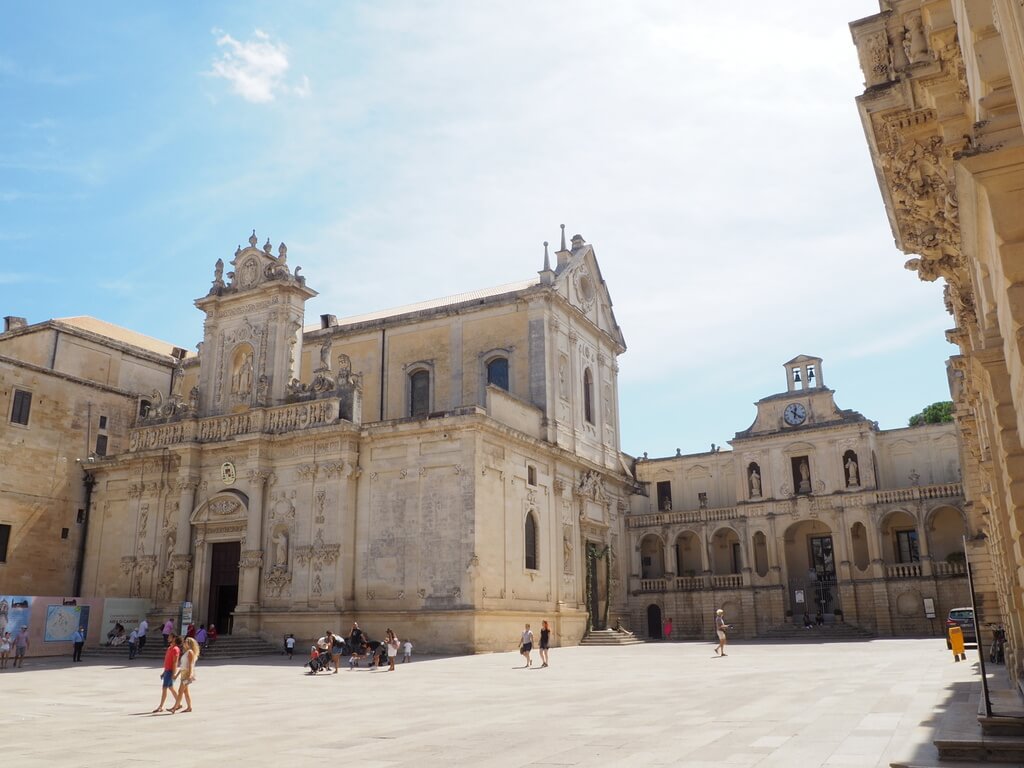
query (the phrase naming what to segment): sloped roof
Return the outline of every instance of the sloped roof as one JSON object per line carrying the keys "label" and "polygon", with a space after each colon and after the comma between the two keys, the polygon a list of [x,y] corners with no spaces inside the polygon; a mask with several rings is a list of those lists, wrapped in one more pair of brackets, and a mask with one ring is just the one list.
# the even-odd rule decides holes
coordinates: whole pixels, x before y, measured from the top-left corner
{"label": "sloped roof", "polygon": [[145,335],[90,316],[78,316],[63,318],[55,318],[53,321],[99,335],[161,355],[170,355],[177,345],[150,337]]}
{"label": "sloped roof", "polygon": [[[472,302],[496,296],[523,291],[539,284],[539,278],[531,279],[434,299],[406,305],[338,319],[338,327],[376,321],[403,315],[444,308]],[[308,332],[320,329],[320,324],[305,326],[304,331]]]}

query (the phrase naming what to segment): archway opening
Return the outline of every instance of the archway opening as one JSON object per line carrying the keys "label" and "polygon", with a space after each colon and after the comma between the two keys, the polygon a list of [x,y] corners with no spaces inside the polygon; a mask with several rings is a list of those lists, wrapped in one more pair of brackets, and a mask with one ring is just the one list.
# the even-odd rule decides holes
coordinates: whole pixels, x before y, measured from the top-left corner
{"label": "archway opening", "polygon": [[711,540],[712,560],[712,573],[718,575],[739,574],[742,566],[742,561],[740,541],[736,532],[730,528],[721,528],[714,533]]}
{"label": "archway opening", "polygon": [[685,531],[678,536],[675,544],[677,575],[684,577],[695,577],[701,574],[703,570],[701,547],[696,535],[690,531]]}
{"label": "archway opening", "polygon": [[653,639],[659,640],[663,638],[662,627],[662,612],[659,606],[655,604],[650,604],[647,609],[647,624],[648,636]]}
{"label": "archway opening", "polygon": [[840,606],[838,583],[831,528],[819,520],[804,520],[787,527],[784,537],[785,555],[788,578],[788,598],[793,615],[801,615],[805,612],[812,614],[832,615]]}
{"label": "archway opening", "polygon": [[661,540],[657,535],[649,534],[641,542],[641,578],[648,579],[663,577],[665,572],[664,561],[664,548]]}

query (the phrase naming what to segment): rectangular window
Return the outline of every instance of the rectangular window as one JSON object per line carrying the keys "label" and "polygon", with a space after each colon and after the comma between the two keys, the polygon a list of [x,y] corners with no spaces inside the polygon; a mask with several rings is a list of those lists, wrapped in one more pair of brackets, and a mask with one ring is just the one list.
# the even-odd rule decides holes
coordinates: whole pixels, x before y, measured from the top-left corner
{"label": "rectangular window", "polygon": [[85,521],[85,510],[80,508],[77,512],[76,522],[79,524],[83,524]]}
{"label": "rectangular window", "polygon": [[102,457],[107,455],[108,436],[104,435],[97,435],[95,451],[96,455]]}
{"label": "rectangular window", "polygon": [[668,511],[672,509],[672,498],[671,481],[659,481],[656,486],[657,490],[657,496],[658,510],[663,511]]}
{"label": "rectangular window", "polygon": [[0,524],[0,562],[7,562],[8,547],[11,529],[11,526],[6,524]]}
{"label": "rectangular window", "polygon": [[107,416],[99,416],[99,429],[106,429],[107,425]]}
{"label": "rectangular window", "polygon": [[10,422],[28,426],[31,406],[31,400],[32,396],[30,392],[15,389],[14,394],[13,403]]}
{"label": "rectangular window", "polygon": [[529,486],[536,486],[537,482],[536,467],[528,464],[528,476],[527,481]]}
{"label": "rectangular window", "polygon": [[897,561],[900,563],[916,563],[920,561],[918,542],[918,535],[915,529],[896,531],[897,543]]}
{"label": "rectangular window", "polygon": [[61,529],[61,539],[68,539],[69,535],[69,528],[65,527]]}

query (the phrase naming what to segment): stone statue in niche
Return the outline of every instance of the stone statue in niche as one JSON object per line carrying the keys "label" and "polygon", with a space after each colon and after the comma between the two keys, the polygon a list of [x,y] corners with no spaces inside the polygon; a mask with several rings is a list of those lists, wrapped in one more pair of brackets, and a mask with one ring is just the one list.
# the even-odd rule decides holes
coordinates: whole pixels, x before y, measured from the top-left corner
{"label": "stone statue in niche", "polygon": [[222,259],[218,258],[215,264],[215,273],[213,283],[215,287],[224,287],[223,278],[224,263]]}
{"label": "stone statue in niche", "polygon": [[749,476],[749,489],[751,498],[757,498],[762,496],[762,488],[761,479],[756,463],[751,468]]}
{"label": "stone statue in niche", "polygon": [[570,575],[573,571],[572,564],[573,553],[572,536],[572,526],[565,526],[563,534],[563,572]]}
{"label": "stone statue in niche", "polygon": [[284,529],[280,529],[275,532],[273,539],[273,567],[278,568],[287,569],[288,563],[288,534]]}
{"label": "stone statue in niche", "polygon": [[808,493],[811,491],[810,474],[809,465],[806,459],[801,461],[799,468],[800,477],[799,492],[802,493]]}
{"label": "stone statue in niche", "polygon": [[568,393],[566,363],[564,359],[562,359],[559,364],[558,372],[559,386],[559,391],[560,395],[563,399],[567,399]]}
{"label": "stone statue in niche", "polygon": [[851,454],[847,459],[844,466],[845,466],[847,473],[847,486],[859,486],[859,474],[858,465],[853,454]]}
{"label": "stone statue in niche", "polygon": [[329,339],[321,345],[319,353],[320,355],[320,370],[330,370],[330,363],[331,343]]}
{"label": "stone statue in niche", "polygon": [[242,395],[247,394],[252,390],[253,370],[252,353],[246,351],[243,355],[242,361],[238,369],[234,374],[232,378],[232,393]]}
{"label": "stone statue in niche", "polygon": [[188,408],[189,412],[194,413],[198,412],[200,391],[198,386],[193,386],[190,391],[188,401]]}

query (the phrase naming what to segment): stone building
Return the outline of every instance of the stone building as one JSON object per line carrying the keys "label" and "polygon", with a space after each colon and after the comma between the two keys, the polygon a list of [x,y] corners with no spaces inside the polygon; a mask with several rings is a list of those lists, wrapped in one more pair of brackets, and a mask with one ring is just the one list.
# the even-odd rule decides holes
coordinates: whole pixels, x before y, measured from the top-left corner
{"label": "stone building", "polygon": [[884,0],[877,14],[850,24],[867,86],[857,102],[896,246],[912,258],[905,265],[925,281],[945,280],[947,306],[955,325],[946,336],[960,351],[951,361],[955,416],[963,449],[962,466],[969,521],[968,553],[974,569],[982,622],[1004,622],[1008,632],[1007,670],[1019,684],[1024,678],[1024,358],[1021,341],[1024,324],[1024,110],[1024,4],[1010,0]]}
{"label": "stone building", "polygon": [[286,247],[257,246],[256,234],[231,258],[230,271],[218,260],[211,289],[194,303],[206,316],[199,354],[180,363],[169,390],[152,392],[144,417],[130,429],[122,449],[92,464],[94,532],[88,537],[83,594],[151,598],[161,613],[190,600],[196,619],[230,631],[308,636],[358,620],[378,635],[389,625],[424,648],[452,651],[506,649],[526,622],[548,617],[562,643],[577,643],[589,625],[600,627],[625,609],[623,558],[616,558],[632,483],[619,449],[617,358],[626,349],[592,248],[579,235],[561,244],[552,267],[546,251],[539,276],[519,283],[341,320],[329,314],[307,326],[303,306],[316,293],[289,263]]}
{"label": "stone building", "polygon": [[0,592],[34,594],[76,595],[82,570],[83,544],[89,524],[89,475],[83,471],[105,457],[127,448],[127,435],[140,409],[139,391],[168,390],[174,361],[186,353],[173,346],[91,318],[81,317],[58,319],[30,325],[23,318],[7,317],[0,339],[0,402],[5,416],[0,422]]}
{"label": "stone building", "polygon": [[[968,531],[960,480],[957,440],[953,423],[883,431],[859,412],[840,409],[825,384],[821,358],[801,355],[785,364],[786,389],[758,401],[755,421],[730,441],[733,450],[638,460],[635,474],[648,493],[635,496],[627,522],[630,558],[629,592],[632,626],[660,638],[664,618],[672,618],[675,636],[708,638],[714,634],[709,623],[720,606],[743,636],[752,637],[821,612],[824,621],[842,620],[883,636],[942,632],[944,611],[970,602],[963,556],[963,537]],[[939,619],[936,624],[926,617],[929,606]]]}

